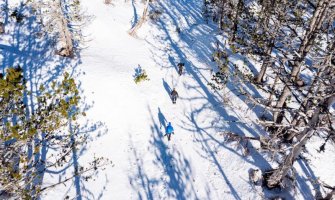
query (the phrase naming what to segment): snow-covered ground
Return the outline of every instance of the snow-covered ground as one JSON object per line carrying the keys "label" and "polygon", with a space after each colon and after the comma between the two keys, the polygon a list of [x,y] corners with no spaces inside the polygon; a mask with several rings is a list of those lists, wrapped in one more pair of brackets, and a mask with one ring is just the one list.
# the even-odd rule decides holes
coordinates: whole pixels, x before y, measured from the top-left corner
{"label": "snow-covered ground", "polygon": [[[140,17],[144,5],[138,1],[113,1],[114,5],[105,5],[103,1],[83,0],[82,5],[87,14],[94,17],[92,21],[83,31],[89,41],[86,47],[74,61],[62,60],[71,63],[63,69],[73,69],[82,90],[87,109],[88,126],[92,140],[79,155],[78,163],[85,166],[94,156],[103,156],[112,160],[113,165],[108,165],[105,170],[100,172],[87,182],[80,176],[71,184],[57,187],[47,192],[41,199],[62,199],[69,195],[73,199],[77,194],[83,199],[232,199],[263,199],[264,194],[268,197],[275,196],[276,192],[269,193],[250,185],[248,172],[251,168],[270,169],[272,165],[269,158],[252,148],[249,156],[243,156],[242,151],[231,144],[224,143],[221,132],[228,131],[249,136],[257,136],[264,134],[260,127],[249,119],[255,119],[256,115],[243,103],[243,99],[231,93],[230,104],[241,105],[241,111],[233,110],[223,103],[223,95],[213,91],[207,84],[211,79],[211,69],[215,67],[215,63],[211,62],[211,57],[217,38],[222,39],[214,24],[206,24],[201,15],[202,1],[172,0],[157,0],[151,6],[151,10],[159,10],[163,13],[157,21],[149,20],[143,24],[135,38],[126,33]],[[311,165],[307,165],[301,160],[295,164],[298,172],[298,192],[285,195],[289,199],[313,199],[314,191],[308,177],[315,178],[322,175],[330,183],[334,183],[335,173],[332,167],[322,164],[327,157],[321,157],[313,160]],[[133,81],[135,70],[139,65],[146,70],[150,80],[137,84]],[[164,125],[171,121],[176,130],[170,142],[164,136]],[[175,87],[181,97],[173,105],[168,94]],[[59,174],[45,174],[45,185],[59,178]],[[49,69],[49,73],[61,74],[61,70],[56,67],[62,63],[56,59],[51,61],[55,65],[54,69]],[[177,65],[180,61],[185,63],[185,73],[180,77],[177,72]],[[334,148],[327,146],[328,154],[334,162]],[[319,148],[316,144],[311,149]]]}

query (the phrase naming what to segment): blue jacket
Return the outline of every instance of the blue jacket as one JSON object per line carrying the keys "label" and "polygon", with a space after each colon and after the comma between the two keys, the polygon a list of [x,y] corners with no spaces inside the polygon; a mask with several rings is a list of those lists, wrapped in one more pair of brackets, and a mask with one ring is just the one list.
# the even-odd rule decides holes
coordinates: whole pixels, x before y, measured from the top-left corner
{"label": "blue jacket", "polygon": [[166,128],[166,134],[170,134],[174,132],[174,130],[171,124],[171,122],[169,122],[167,127]]}

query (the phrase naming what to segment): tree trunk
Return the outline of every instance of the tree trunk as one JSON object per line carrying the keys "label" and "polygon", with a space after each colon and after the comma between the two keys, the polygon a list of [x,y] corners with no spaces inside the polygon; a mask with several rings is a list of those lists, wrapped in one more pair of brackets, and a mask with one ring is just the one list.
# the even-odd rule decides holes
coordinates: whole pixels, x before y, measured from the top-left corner
{"label": "tree trunk", "polygon": [[274,171],[267,181],[267,185],[269,188],[273,188],[279,185],[280,183],[287,174],[289,170],[293,165],[293,163],[295,160],[299,155],[301,151],[303,146],[307,143],[308,139],[313,135],[315,131],[314,128],[316,127],[320,120],[320,114],[325,112],[325,110],[323,109],[329,110],[330,106],[335,102],[335,94],[333,94],[333,95],[329,97],[322,102],[318,106],[315,110],[313,115],[309,121],[308,123],[308,127],[301,133],[300,134],[301,138],[300,139],[293,147],[290,152],[286,157],[284,161],[280,166],[278,169],[274,170]]}
{"label": "tree trunk", "polygon": [[335,196],[335,190],[334,189],[323,198],[319,199],[316,200],[332,200]]}
{"label": "tree trunk", "polygon": [[[320,0],[317,5],[312,18],[310,22],[308,31],[305,34],[298,51],[298,58],[294,60],[293,66],[290,77],[293,82],[296,82],[302,66],[306,56],[309,51],[314,44],[318,31],[321,27],[326,17],[330,1],[326,0]],[[287,98],[291,95],[291,90],[290,92],[289,86],[285,85],[284,89],[278,101],[277,100],[276,108],[282,108]],[[277,120],[279,116],[279,112],[275,112],[273,116],[273,121],[277,122]]]}
{"label": "tree trunk", "polygon": [[[309,107],[308,104],[310,98],[313,94],[317,94],[320,90],[320,84],[315,90],[316,85],[320,79],[320,77],[324,76],[325,74],[332,73],[328,70],[331,70],[331,62],[333,55],[335,52],[335,41],[333,38],[333,41],[331,41],[327,48],[330,51],[326,54],[328,54],[325,58],[320,67],[319,71],[318,71],[309,87],[309,89],[307,93],[305,98],[301,104],[299,110],[302,111],[304,110],[302,109]],[[298,115],[297,113],[293,118],[292,122],[290,123],[294,126],[300,124],[300,119],[297,119]],[[292,132],[288,135],[287,140],[291,140],[296,134],[296,132]],[[331,100],[331,99],[332,98],[328,99]]]}
{"label": "tree trunk", "polygon": [[256,83],[262,83],[263,81],[263,79],[267,69],[271,64],[271,54],[273,46],[273,42],[271,42],[267,49],[265,53],[266,54],[260,71],[256,78]]}
{"label": "tree trunk", "polygon": [[143,13],[141,18],[132,29],[130,29],[128,33],[132,36],[136,35],[136,31],[140,28],[145,21],[146,19],[148,9],[149,5],[149,1],[151,0],[147,0],[146,3],[146,4],[144,8]]}
{"label": "tree trunk", "polygon": [[[302,111],[304,110],[302,109],[306,109],[308,103],[312,93],[316,92],[318,92],[313,90],[314,87],[317,82],[317,78],[318,80],[320,73],[321,75],[321,71],[317,73],[317,74],[314,78],[309,89],[305,99],[304,100],[301,104],[299,110]],[[296,126],[301,123],[299,122],[302,120],[298,119],[299,114],[296,114],[293,118],[292,122],[291,123],[292,126]],[[286,139],[289,141],[293,139],[293,137],[298,133],[294,132],[291,132]]]}
{"label": "tree trunk", "polygon": [[329,0],[321,0],[319,1],[308,28],[303,40],[299,48],[298,53],[299,58],[295,60],[291,74],[291,76],[295,81],[298,77],[297,76],[299,75],[300,69],[307,54],[311,48],[314,43],[316,37],[318,33],[317,32],[321,27],[326,17],[327,12],[328,8]]}
{"label": "tree trunk", "polygon": [[303,138],[296,144],[293,147],[291,151],[286,157],[284,161],[280,166],[279,168],[275,170],[272,174],[267,180],[267,185],[269,188],[273,188],[278,186],[281,184],[280,183],[287,174],[291,168],[295,160],[300,153],[303,147],[311,136],[313,135],[314,131],[312,130],[306,130]]}
{"label": "tree trunk", "polygon": [[238,26],[238,19],[242,9],[243,9],[243,0],[239,0],[237,5],[236,12],[234,19],[233,26],[233,31],[231,40],[232,44],[234,41],[235,43],[236,37]]}
{"label": "tree trunk", "polygon": [[[275,1],[273,0],[266,0],[262,1],[262,9],[260,17],[260,23],[257,23],[257,27],[258,25],[261,26],[256,29],[263,29],[265,34],[272,32],[272,33],[276,33],[278,30],[280,26],[276,25],[270,32],[269,27],[271,26],[270,21],[271,13],[275,8]],[[271,64],[272,63],[271,59],[271,55],[272,51],[275,41],[275,35],[270,36],[270,41],[268,41],[266,46],[265,55],[263,59],[265,61],[263,61],[261,69],[255,80],[257,84],[258,83],[262,83],[264,81],[264,77],[267,69]]]}
{"label": "tree trunk", "polygon": [[59,19],[57,21],[60,33],[60,40],[61,46],[57,53],[58,55],[66,57],[72,57],[73,55],[73,48],[72,35],[70,31],[68,26],[68,22],[64,15],[62,8],[61,0],[59,0],[55,2],[55,7],[53,8],[57,10],[56,18],[57,16]]}

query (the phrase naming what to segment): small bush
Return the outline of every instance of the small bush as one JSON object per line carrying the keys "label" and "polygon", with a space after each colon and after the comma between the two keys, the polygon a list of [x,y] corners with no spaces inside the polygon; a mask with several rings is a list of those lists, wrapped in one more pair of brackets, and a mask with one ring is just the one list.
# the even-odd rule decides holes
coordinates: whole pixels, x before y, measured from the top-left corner
{"label": "small bush", "polygon": [[143,70],[139,65],[139,67],[135,69],[135,73],[134,80],[137,85],[139,83],[147,80],[147,81],[151,80],[147,77],[149,76],[147,75],[145,70]]}
{"label": "small bush", "polygon": [[134,80],[137,85],[138,83],[146,80],[150,80],[145,72],[144,70],[144,72],[136,77],[135,78]]}

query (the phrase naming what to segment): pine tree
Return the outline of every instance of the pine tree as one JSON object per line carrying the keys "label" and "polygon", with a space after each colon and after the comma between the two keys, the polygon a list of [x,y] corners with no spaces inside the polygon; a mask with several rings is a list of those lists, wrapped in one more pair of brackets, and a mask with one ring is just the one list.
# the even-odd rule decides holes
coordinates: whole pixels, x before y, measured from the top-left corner
{"label": "pine tree", "polygon": [[[70,77],[68,73],[65,73],[62,82],[52,82],[51,85],[41,85],[36,98],[37,104],[32,111],[27,110],[29,103],[23,100],[24,93],[33,93],[25,87],[25,82],[21,68],[8,68],[5,75],[0,80],[0,153],[1,157],[0,168],[0,187],[1,195],[6,194],[15,198],[18,197],[25,199],[35,199],[44,191],[72,179],[71,177],[55,184],[42,188],[42,182],[44,173],[49,169],[60,168],[70,160],[72,151],[77,148],[86,140],[85,136],[78,135],[76,131],[69,132],[65,131],[70,122],[74,125],[76,120],[82,113],[78,107],[80,99],[79,92],[75,83],[74,79]],[[73,176],[93,170],[103,162],[101,158],[97,158],[92,162],[96,164],[86,168],[82,168],[77,172]],[[51,147],[56,151],[52,154],[46,157],[46,149]]]}

